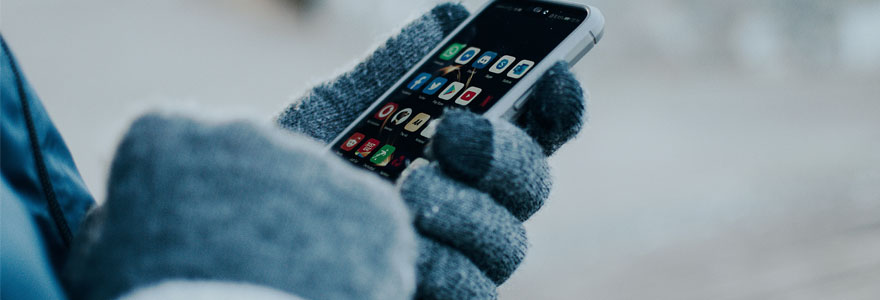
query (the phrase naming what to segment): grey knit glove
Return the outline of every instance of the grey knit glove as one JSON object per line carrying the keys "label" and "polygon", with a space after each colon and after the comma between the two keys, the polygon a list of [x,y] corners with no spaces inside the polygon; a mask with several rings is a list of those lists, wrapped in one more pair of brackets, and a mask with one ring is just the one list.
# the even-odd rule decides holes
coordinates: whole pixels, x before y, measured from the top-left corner
{"label": "grey knit glove", "polygon": [[[444,114],[427,152],[434,162],[413,172],[400,180],[400,194],[415,216],[415,226],[420,235],[419,248],[417,299],[492,299],[497,297],[496,286],[507,279],[523,259],[527,245],[525,231],[521,223],[538,210],[549,194],[550,180],[546,158],[580,130],[584,113],[583,91],[564,63],[558,63],[540,79],[521,117],[513,124],[506,121],[491,121],[470,112],[451,109]],[[374,101],[468,16],[467,10],[456,4],[443,4],[411,23],[352,70],[331,81],[316,87],[300,101],[292,105],[279,116],[278,122],[283,128],[306,133],[328,144]]]}
{"label": "grey knit glove", "polygon": [[[264,296],[237,296],[254,288],[269,289],[309,299],[408,299],[414,292],[417,241],[409,213],[398,193],[380,178],[367,175],[323,151],[323,146],[304,136],[298,136],[269,124],[256,124],[245,121],[201,121],[183,114],[151,113],[136,120],[119,145],[112,165],[106,202],[89,214],[74,240],[62,278],[70,299],[109,300],[134,291],[134,299],[150,298],[148,291],[160,294],[167,289],[188,291],[192,294],[166,294],[151,299],[188,299],[187,295],[200,294],[194,289],[236,291],[222,295],[221,299],[264,299]],[[202,296],[197,299],[218,299],[214,296]]]}

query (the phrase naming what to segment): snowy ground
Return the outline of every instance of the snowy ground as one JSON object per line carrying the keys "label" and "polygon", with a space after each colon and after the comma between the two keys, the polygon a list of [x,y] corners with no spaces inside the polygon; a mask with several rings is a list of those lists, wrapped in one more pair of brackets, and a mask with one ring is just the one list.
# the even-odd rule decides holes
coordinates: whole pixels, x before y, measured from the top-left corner
{"label": "snowy ground", "polygon": [[[609,23],[605,39],[574,68],[592,94],[590,128],[552,159],[557,184],[548,205],[526,224],[533,245],[523,266],[501,289],[503,299],[878,299],[880,283],[880,96],[880,1],[736,1],[668,1],[593,1],[604,10]],[[116,141],[133,117],[151,107],[197,103],[268,119],[309,86],[346,69],[397,27],[436,1],[328,1],[307,12],[295,12],[269,0],[164,0],[144,2],[4,0],[0,8],[2,31],[68,143],[90,189],[101,200],[104,194],[106,174]],[[464,1],[473,8],[481,1]]]}

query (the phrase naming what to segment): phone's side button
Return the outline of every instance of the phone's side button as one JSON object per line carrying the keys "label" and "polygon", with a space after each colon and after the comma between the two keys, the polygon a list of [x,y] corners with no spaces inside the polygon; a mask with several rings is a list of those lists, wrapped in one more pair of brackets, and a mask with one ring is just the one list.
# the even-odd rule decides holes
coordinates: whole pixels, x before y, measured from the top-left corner
{"label": "phone's side button", "polygon": [[513,108],[517,111],[521,110],[525,103],[528,99],[528,97],[522,97],[516,101],[513,106]]}

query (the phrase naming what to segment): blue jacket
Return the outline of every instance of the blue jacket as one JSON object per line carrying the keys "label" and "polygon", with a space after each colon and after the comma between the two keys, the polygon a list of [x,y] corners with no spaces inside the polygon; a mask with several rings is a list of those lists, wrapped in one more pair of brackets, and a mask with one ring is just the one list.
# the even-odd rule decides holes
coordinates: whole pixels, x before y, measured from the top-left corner
{"label": "blue jacket", "polygon": [[86,212],[94,203],[59,132],[51,121],[40,101],[28,84],[4,39],[0,36],[2,47],[0,62],[0,94],[2,118],[2,131],[0,155],[0,166],[2,170],[2,184],[0,190],[2,233],[0,243],[1,282],[0,299],[65,299],[56,275],[63,265],[73,236]]}

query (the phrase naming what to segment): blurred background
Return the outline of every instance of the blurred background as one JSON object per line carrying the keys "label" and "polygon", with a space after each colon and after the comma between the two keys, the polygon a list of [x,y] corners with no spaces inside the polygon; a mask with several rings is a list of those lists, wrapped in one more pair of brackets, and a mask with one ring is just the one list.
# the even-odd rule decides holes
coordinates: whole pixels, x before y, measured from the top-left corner
{"label": "blurred background", "polygon": [[[744,1],[700,0],[598,0],[587,2],[602,9],[607,19],[605,38],[573,69],[591,93],[589,128],[551,159],[557,184],[549,202],[527,225],[532,245],[525,263],[500,290],[503,299],[878,299],[880,289],[880,1],[851,0],[833,1],[808,0]],[[309,87],[348,69],[396,30],[440,1],[429,0],[389,1],[176,0],[128,1],[3,0],[0,9],[2,32],[66,140],[90,190],[103,202],[107,172],[117,140],[135,116],[157,106],[203,105],[269,120]],[[463,2],[473,11],[485,2],[473,0]]]}

